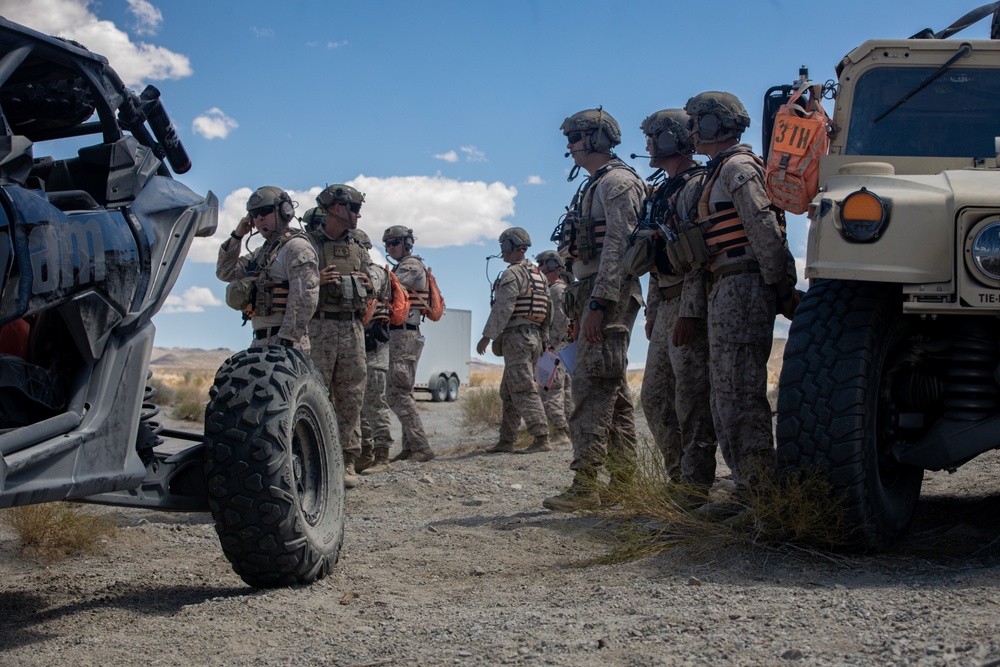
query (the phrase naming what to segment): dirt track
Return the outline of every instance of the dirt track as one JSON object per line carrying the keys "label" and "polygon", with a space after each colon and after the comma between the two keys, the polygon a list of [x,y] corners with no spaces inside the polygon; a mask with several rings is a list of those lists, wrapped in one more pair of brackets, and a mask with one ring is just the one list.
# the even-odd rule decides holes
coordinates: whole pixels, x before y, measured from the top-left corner
{"label": "dirt track", "polygon": [[210,664],[215,665],[437,665],[441,664],[648,665],[785,665],[1000,665],[1000,458],[995,451],[950,475],[938,472],[927,477],[923,503],[911,537],[891,553],[870,557],[835,557],[732,548],[696,559],[677,554],[614,566],[577,567],[607,548],[586,533],[593,520],[546,512],[539,501],[568,483],[569,449],[531,456],[481,454],[473,450],[490,444],[491,434],[462,434],[457,405],[420,403],[438,460],[425,464],[401,463],[385,474],[367,477],[348,497],[348,524],[342,559],[334,575],[310,587],[264,591],[248,589],[229,569],[208,516],[111,509],[123,528],[104,554],[44,567],[17,557],[17,539],[0,528],[0,665]]}

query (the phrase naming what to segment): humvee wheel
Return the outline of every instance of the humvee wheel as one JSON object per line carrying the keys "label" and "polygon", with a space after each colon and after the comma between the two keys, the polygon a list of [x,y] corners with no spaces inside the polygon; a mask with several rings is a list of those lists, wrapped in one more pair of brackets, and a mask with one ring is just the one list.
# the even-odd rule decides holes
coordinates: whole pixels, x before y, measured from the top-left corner
{"label": "humvee wheel", "polygon": [[225,553],[237,574],[250,586],[265,587],[311,583],[329,573],[338,560],[343,537],[345,514],[343,467],[334,410],[315,368],[300,351],[276,345],[239,352],[226,361],[217,373],[206,411],[205,438],[205,472],[210,508]]}
{"label": "humvee wheel", "polygon": [[853,529],[854,546],[873,551],[887,546],[904,534],[914,512],[922,483],[923,469],[898,464],[888,453],[893,440],[890,388],[895,369],[903,368],[899,353],[907,341],[906,323],[901,316],[901,294],[899,286],[833,280],[816,282],[803,298],[790,329],[780,381],[777,430],[778,466],[785,473],[821,474],[830,482],[833,494],[842,501],[846,518]]}

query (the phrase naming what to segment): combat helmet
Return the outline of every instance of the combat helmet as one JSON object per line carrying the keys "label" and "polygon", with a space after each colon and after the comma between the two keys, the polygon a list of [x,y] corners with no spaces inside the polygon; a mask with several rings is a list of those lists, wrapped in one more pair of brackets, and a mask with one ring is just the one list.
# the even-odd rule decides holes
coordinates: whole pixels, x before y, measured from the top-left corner
{"label": "combat helmet", "polygon": [[603,111],[602,106],[595,109],[590,109],[578,112],[566,118],[560,127],[560,131],[567,136],[573,132],[582,132],[592,137],[589,150],[598,151],[608,151],[621,143],[621,132],[619,124],[609,113]]}
{"label": "combat helmet", "polygon": [[365,195],[356,189],[348,185],[340,184],[335,184],[327,186],[315,199],[320,207],[326,209],[336,202],[352,203],[360,205],[364,203],[365,199]]}
{"label": "combat helmet", "polygon": [[547,250],[536,255],[535,260],[542,271],[551,271],[565,268],[565,263],[555,250]]}
{"label": "combat helmet", "polygon": [[274,186],[264,186],[255,190],[247,200],[246,209],[249,214],[262,208],[273,207],[277,213],[277,219],[284,223],[290,222],[294,217],[294,205],[288,193]]}
{"label": "combat helmet", "polygon": [[640,128],[644,134],[653,136],[659,153],[656,157],[668,157],[678,154],[690,156],[694,153],[695,147],[689,128],[690,117],[684,109],[665,109],[653,113],[642,121]]}
{"label": "combat helmet", "polygon": [[413,230],[402,225],[394,225],[385,230],[382,237],[382,243],[385,244],[392,239],[398,239],[402,240],[404,249],[408,251],[412,249],[415,239],[413,234]]}
{"label": "combat helmet", "polygon": [[530,236],[527,231],[519,227],[512,227],[502,231],[498,239],[500,244],[502,252],[507,253],[521,247],[530,247],[531,243]]}
{"label": "combat helmet", "polygon": [[301,220],[307,232],[310,232],[325,226],[326,220],[326,215],[322,208],[318,207],[314,207],[309,209],[302,215]]}
{"label": "combat helmet", "polygon": [[721,141],[738,137],[751,125],[750,117],[744,106],[736,96],[730,93],[717,91],[708,91],[699,94],[689,99],[685,106],[685,111],[692,117],[698,117],[699,133],[703,139]]}
{"label": "combat helmet", "polygon": [[370,251],[373,247],[370,238],[363,230],[357,228],[349,230],[348,233],[356,239],[364,247]]}

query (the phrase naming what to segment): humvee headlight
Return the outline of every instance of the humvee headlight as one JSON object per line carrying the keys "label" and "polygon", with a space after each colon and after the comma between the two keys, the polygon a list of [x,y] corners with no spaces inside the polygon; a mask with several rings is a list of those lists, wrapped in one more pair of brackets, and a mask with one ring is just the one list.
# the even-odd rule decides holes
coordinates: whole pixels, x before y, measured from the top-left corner
{"label": "humvee headlight", "polygon": [[889,217],[889,205],[876,195],[865,188],[859,190],[850,194],[840,203],[840,210],[841,232],[849,240],[862,242],[873,241],[879,237],[887,224]]}
{"label": "humvee headlight", "polygon": [[971,249],[972,259],[976,268],[986,277],[995,281],[1000,281],[1000,221],[994,221],[984,226],[975,234]]}

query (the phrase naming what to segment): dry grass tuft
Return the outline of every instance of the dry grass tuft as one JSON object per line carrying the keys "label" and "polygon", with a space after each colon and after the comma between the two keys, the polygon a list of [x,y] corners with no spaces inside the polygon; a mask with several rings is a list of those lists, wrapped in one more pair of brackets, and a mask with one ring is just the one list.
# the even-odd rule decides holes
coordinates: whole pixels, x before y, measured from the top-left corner
{"label": "dry grass tuft", "polygon": [[214,378],[211,373],[187,370],[182,373],[172,372],[159,373],[148,380],[147,384],[156,390],[156,395],[152,397],[151,402],[162,407],[170,407],[170,415],[176,419],[199,422],[204,419],[204,411],[209,399],[208,393]]}
{"label": "dry grass tuft", "polygon": [[[734,519],[722,520],[692,507],[691,498],[704,498],[704,492],[696,487],[669,483],[664,470],[660,453],[647,443],[640,448],[635,475],[616,474],[614,462],[609,462],[610,483],[601,483],[602,508],[594,514],[604,517],[613,528],[609,542],[610,551],[595,562],[604,564],[620,562],[659,554],[683,547],[692,556],[704,555],[728,547],[755,547],[804,551],[827,551],[842,548],[848,543],[848,531],[841,507],[831,499],[829,485],[817,475],[768,482],[756,497],[749,501],[749,510]],[[729,498],[710,498],[715,501]]]}
{"label": "dry grass tuft", "polygon": [[17,533],[22,543],[22,554],[44,564],[55,563],[74,555],[95,552],[104,539],[112,537],[117,530],[115,524],[105,516],[88,513],[73,504],[59,502],[30,505],[6,509],[0,512],[0,520]]}
{"label": "dry grass tuft", "polygon": [[462,426],[474,432],[481,432],[486,430],[499,428],[502,415],[502,403],[499,386],[478,386],[465,393],[460,404],[462,412]]}
{"label": "dry grass tuft", "polygon": [[474,369],[470,371],[470,385],[473,387],[480,387],[499,386],[502,376],[503,370],[502,366],[496,369]]}

